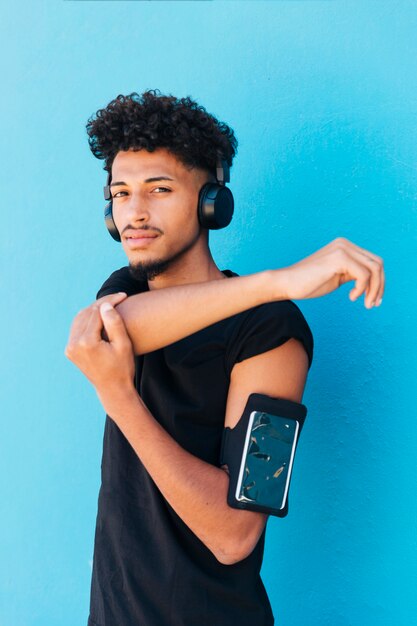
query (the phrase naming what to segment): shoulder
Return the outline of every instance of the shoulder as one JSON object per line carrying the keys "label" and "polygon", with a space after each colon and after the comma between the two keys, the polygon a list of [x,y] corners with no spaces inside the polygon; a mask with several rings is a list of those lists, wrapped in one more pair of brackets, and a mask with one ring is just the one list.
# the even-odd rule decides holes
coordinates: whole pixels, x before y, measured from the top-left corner
{"label": "shoulder", "polygon": [[[293,328],[297,327],[304,330],[310,337],[313,342],[311,330],[301,310],[295,302],[288,300],[272,301],[253,307],[234,316],[235,328],[236,332],[248,329],[254,330],[256,326],[272,324],[277,330],[289,325]],[[227,269],[222,271],[229,277],[240,275],[235,272]]]}
{"label": "shoulder", "polygon": [[314,346],[313,334],[308,323],[299,307],[291,300],[281,300],[266,303],[252,308],[236,316],[235,324],[232,332],[229,337],[226,359],[227,368],[229,373],[235,363],[269,350],[282,344],[291,338],[298,339],[302,343],[307,354],[310,368],[312,363]]}
{"label": "shoulder", "polygon": [[291,300],[282,300],[265,303],[251,309],[249,318],[266,324],[273,323],[276,328],[282,330],[288,329],[304,331],[312,335],[311,330],[304,315],[298,305]]}
{"label": "shoulder", "polygon": [[128,296],[143,292],[148,290],[148,286],[146,281],[138,281],[133,278],[131,274],[128,266],[124,266],[111,273],[109,277],[102,284],[96,295],[96,299],[104,296],[122,291],[126,292]]}

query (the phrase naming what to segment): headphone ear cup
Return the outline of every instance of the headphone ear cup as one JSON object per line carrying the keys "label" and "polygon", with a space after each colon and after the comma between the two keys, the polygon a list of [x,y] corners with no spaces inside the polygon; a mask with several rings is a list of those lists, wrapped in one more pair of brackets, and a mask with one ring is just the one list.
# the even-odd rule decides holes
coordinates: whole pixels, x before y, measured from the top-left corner
{"label": "headphone ear cup", "polygon": [[105,224],[109,232],[113,239],[119,242],[121,241],[121,239],[113,218],[112,211],[112,203],[111,201],[104,207],[104,212]]}
{"label": "headphone ear cup", "polygon": [[207,183],[200,188],[198,203],[198,219],[201,226],[205,228],[217,230],[226,227],[231,221],[234,210],[234,199],[231,190],[225,186],[214,183]]}

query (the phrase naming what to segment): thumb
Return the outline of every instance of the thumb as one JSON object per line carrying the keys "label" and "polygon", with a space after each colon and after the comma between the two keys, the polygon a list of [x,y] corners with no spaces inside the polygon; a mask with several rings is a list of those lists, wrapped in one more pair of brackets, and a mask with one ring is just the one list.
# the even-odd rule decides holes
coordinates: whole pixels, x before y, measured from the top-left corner
{"label": "thumb", "polygon": [[119,337],[127,335],[123,320],[118,312],[112,305],[109,301],[100,304],[100,312],[107,335],[110,342],[118,341],[117,340]]}

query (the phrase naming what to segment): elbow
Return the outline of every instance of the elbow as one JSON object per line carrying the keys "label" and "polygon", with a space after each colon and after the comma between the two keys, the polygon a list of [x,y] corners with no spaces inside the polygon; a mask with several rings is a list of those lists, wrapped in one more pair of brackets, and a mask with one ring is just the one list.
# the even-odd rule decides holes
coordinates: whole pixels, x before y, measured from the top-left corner
{"label": "elbow", "polygon": [[219,555],[215,555],[217,559],[221,564],[231,566],[229,565],[234,565],[241,561],[247,557],[237,555],[227,554],[223,554]]}
{"label": "elbow", "polygon": [[224,544],[218,548],[214,554],[217,560],[224,565],[233,565],[247,558],[253,551],[259,539],[259,535],[255,538],[246,537],[237,542],[235,541]]}
{"label": "elbow", "polygon": [[244,511],[238,511],[242,524],[240,533],[238,530],[239,526],[237,522],[238,517],[233,524],[232,537],[224,538],[222,543],[214,553],[217,560],[224,565],[233,565],[245,559],[252,553],[259,541],[267,523],[268,515],[263,513]]}

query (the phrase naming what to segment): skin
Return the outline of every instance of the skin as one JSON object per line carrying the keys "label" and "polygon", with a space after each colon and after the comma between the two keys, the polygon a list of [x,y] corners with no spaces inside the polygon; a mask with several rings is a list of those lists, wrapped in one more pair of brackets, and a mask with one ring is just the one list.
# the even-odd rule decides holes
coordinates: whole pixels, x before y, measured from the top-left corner
{"label": "skin", "polygon": [[[384,293],[385,277],[381,258],[343,238],[337,238],[310,256],[289,267],[248,276],[225,278],[214,262],[207,244],[207,233],[199,226],[196,211],[199,188],[211,177],[203,171],[188,169],[164,148],[151,153],[128,151],[118,153],[113,163],[112,181],[124,181],[126,185],[114,187],[113,218],[122,237],[122,246],[131,265],[154,268],[165,261],[165,269],[148,281],[149,292],[126,298],[126,294],[114,294],[100,299],[78,313],[73,322],[65,354],[90,380],[106,412],[117,424],[140,458],[164,496],[182,519],[223,565],[231,565],[245,558],[254,548],[264,528],[267,518],[264,514],[231,508],[226,503],[229,480],[226,469],[215,467],[188,453],[169,436],[146,407],[134,386],[134,345],[146,352],[171,343],[174,339],[167,326],[175,326],[176,339],[187,335],[193,322],[193,331],[259,303],[261,291],[265,301],[319,297],[337,289],[341,284],[353,280],[356,284],[349,294],[352,301],[365,294],[367,308]],[[231,375],[225,414],[225,425],[233,427],[241,417],[249,395],[255,392],[301,402],[308,372],[307,356],[302,343],[292,337],[280,346],[234,365]],[[126,234],[140,229],[158,233],[158,238],[142,248],[130,249]],[[144,178],[166,174],[176,180],[144,184]],[[243,304],[240,285],[248,302]],[[169,315],[165,316],[163,303],[168,306]],[[104,329],[108,340],[101,338]]]}

